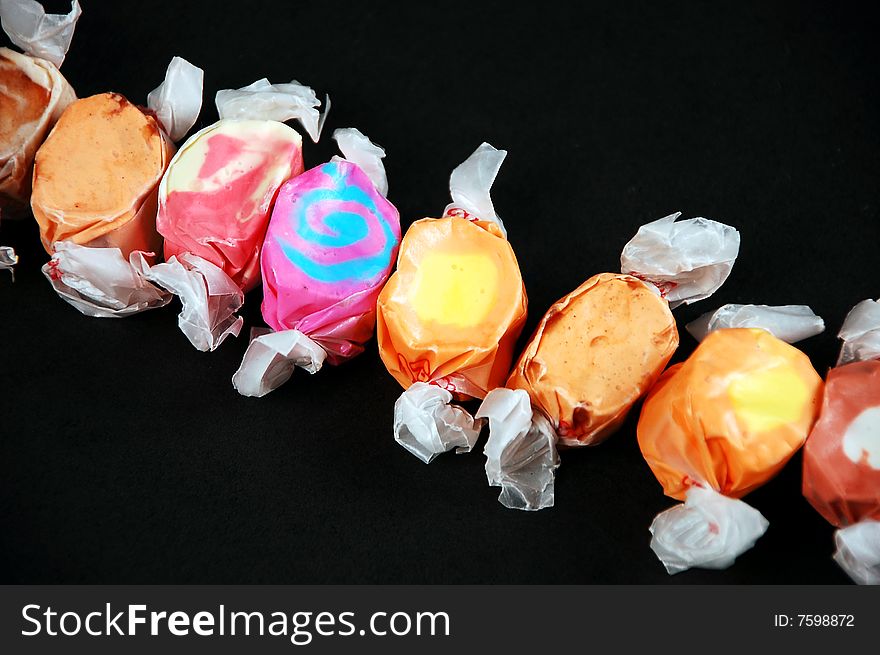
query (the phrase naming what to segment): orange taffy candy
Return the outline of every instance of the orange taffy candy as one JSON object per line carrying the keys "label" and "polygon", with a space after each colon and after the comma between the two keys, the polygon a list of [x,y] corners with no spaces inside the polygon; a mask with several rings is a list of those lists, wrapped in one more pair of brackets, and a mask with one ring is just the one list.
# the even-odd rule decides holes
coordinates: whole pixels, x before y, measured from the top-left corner
{"label": "orange taffy candy", "polygon": [[604,273],[590,278],[579,287],[553,305],[544,316],[505,385],[512,389],[523,389],[553,425],[562,444],[572,446],[597,444],[618,428],[632,406],[657,380],[679,343],[677,328],[668,303],[651,286],[629,275]]}
{"label": "orange taffy candy", "polygon": [[6,48],[0,48],[0,209],[26,209],[30,193],[33,160],[39,146],[66,107],[75,100],[75,93],[56,67],[46,60],[17,53]]}
{"label": "orange taffy candy", "polygon": [[51,255],[55,241],[67,241],[95,247],[119,247],[126,258],[133,249],[157,252],[162,242],[155,229],[158,184],[175,149],[152,115],[146,114],[118,93],[104,93],[76,101],[67,108],[36,155],[31,202],[34,215],[39,225],[43,245]]}
{"label": "orange taffy candy", "polygon": [[511,364],[513,347],[526,319],[527,298],[516,258],[510,245],[495,223],[449,216],[439,219],[422,219],[412,224],[401,241],[397,267],[378,298],[377,334],[380,356],[389,371],[405,389],[417,381],[434,383],[452,392],[456,398],[483,397],[490,390],[502,384]]}
{"label": "orange taffy candy", "polygon": [[805,354],[761,328],[719,329],[709,334],[684,363],[669,367],[645,400],[637,428],[638,440],[643,455],[668,496],[683,500],[690,485],[705,485],[728,497],[739,498],[771,479],[803,444],[817,416],[821,400],[823,383]]}

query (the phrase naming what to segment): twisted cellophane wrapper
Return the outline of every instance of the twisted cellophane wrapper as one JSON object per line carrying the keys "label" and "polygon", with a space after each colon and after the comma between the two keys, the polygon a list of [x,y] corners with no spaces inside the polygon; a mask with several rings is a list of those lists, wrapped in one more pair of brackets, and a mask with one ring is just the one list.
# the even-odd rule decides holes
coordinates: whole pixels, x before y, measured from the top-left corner
{"label": "twisted cellophane wrapper", "polygon": [[19,53],[6,48],[0,48],[0,207],[7,212],[21,213],[26,209],[30,194],[34,157],[38,149],[63,112],[76,98],[74,91],[55,65],[49,61]]}
{"label": "twisted cellophane wrapper", "polygon": [[680,342],[675,321],[668,304],[651,286],[629,275],[604,273],[590,278],[579,287],[553,305],[544,316],[509,377],[506,387],[527,390],[533,403],[550,421],[557,433],[561,446],[595,445],[614,432],[625,418],[629,409],[657,380]]}
{"label": "twisted cellophane wrapper", "polygon": [[[377,334],[380,356],[389,371],[405,389],[416,382],[429,382],[447,389],[455,399],[483,398],[488,391],[502,384],[512,361],[514,344],[522,329],[527,313],[527,297],[515,255],[497,223],[448,216],[440,219],[421,219],[408,229],[401,244],[397,270],[390,278],[378,299]],[[430,307],[433,295],[426,285],[448,273],[447,292],[451,289],[475,311],[458,314],[465,324],[445,320],[443,307]],[[433,263],[426,268],[427,257]]]}
{"label": "twisted cellophane wrapper", "polygon": [[161,244],[155,225],[159,182],[174,152],[174,146],[154,117],[145,113],[118,93],[104,93],[76,101],[67,108],[38,152],[35,161],[31,206],[39,227],[44,248],[52,255],[55,241],[67,241],[92,247],[117,247],[126,258],[133,250],[157,252]]}

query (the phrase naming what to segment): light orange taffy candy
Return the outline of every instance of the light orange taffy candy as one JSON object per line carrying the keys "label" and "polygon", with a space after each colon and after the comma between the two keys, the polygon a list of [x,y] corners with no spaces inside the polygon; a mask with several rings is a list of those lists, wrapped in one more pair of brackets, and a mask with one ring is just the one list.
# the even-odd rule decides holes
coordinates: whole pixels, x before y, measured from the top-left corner
{"label": "light orange taffy candy", "polygon": [[55,65],[45,60],[21,54],[6,48],[0,48],[0,208],[26,208],[31,188],[31,174],[34,155],[48,132],[68,105],[75,100],[74,92]]}
{"label": "light orange taffy candy", "polygon": [[36,155],[31,203],[34,215],[38,222],[44,247],[51,254],[54,241],[67,241],[97,247],[119,247],[126,258],[132,250],[158,251],[162,243],[155,229],[158,184],[175,148],[152,115],[146,114],[119,94],[104,93],[76,101],[68,107]]}
{"label": "light orange taffy candy", "polygon": [[649,285],[629,275],[604,273],[592,277],[552,306],[542,319],[505,385],[509,388],[526,390],[532,401],[550,420],[562,444],[572,446],[597,444],[614,432],[625,418],[630,407],[654,384],[678,346],[678,331],[668,303]]}
{"label": "light orange taffy candy", "polygon": [[378,298],[377,336],[381,358],[391,374],[406,388],[416,382],[431,382],[449,390],[459,400],[474,397],[482,398],[490,390],[502,384],[510,366],[514,344],[526,319],[527,299],[517,261],[511,247],[496,224],[457,217],[418,220],[407,231],[400,245],[398,265]]}
{"label": "light orange taffy candy", "polygon": [[637,430],[639,444],[643,455],[668,496],[683,500],[689,487],[695,484],[705,485],[728,497],[740,498],[773,477],[803,444],[816,419],[820,407],[823,384],[806,355],[761,328],[719,329],[709,334],[685,362],[668,368],[644,402]]}

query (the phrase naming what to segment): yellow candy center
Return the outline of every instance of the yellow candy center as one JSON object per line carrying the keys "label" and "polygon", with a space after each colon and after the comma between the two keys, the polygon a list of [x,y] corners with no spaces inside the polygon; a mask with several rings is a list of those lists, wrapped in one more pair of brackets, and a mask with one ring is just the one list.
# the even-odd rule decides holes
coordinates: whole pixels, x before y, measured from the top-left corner
{"label": "yellow candy center", "polygon": [[491,258],[483,254],[455,254],[437,252],[426,254],[421,262],[417,271],[411,299],[412,305],[421,321],[461,326],[472,326],[481,323],[486,317],[495,301],[498,283],[498,270]]}
{"label": "yellow candy center", "polygon": [[743,375],[733,380],[729,387],[728,392],[736,414],[745,424],[751,432],[764,432],[799,420],[807,403],[810,399],[809,389],[799,375],[789,367],[776,367]]}

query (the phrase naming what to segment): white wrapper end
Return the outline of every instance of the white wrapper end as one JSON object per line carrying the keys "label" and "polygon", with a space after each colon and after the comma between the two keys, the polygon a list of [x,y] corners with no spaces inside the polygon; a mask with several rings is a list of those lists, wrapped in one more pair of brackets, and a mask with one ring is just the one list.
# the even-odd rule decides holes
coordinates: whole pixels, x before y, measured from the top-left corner
{"label": "white wrapper end", "polygon": [[688,490],[685,503],[677,505],[657,515],[650,528],[652,534],[651,547],[670,575],[695,567],[709,569],[725,569],[732,565],[738,556],[751,548],[765,532],[769,524],[761,513],[740,500],[727,497],[709,488],[694,486]]}
{"label": "white wrapper end", "polygon": [[14,267],[18,264],[19,259],[15,252],[14,248],[7,246],[0,246],[0,270],[9,270],[14,282]]}
{"label": "white wrapper end", "polygon": [[815,314],[808,305],[790,305],[778,306],[727,304],[712,312],[706,313],[686,326],[687,331],[700,342],[711,332],[723,328],[760,328],[769,332],[779,339],[791,344],[822,333],[825,328],[824,320]]}
{"label": "white wrapper end", "polygon": [[61,66],[69,49],[77,22],[81,14],[81,10],[78,0],[72,0],[69,14],[47,14],[41,4],[34,0],[0,0],[0,22],[4,30],[14,44],[30,55],[51,61],[57,68]]}
{"label": "white wrapper end", "polygon": [[232,378],[233,385],[242,396],[261,397],[276,389],[289,380],[297,366],[312,374],[320,370],[326,357],[326,351],[317,343],[298,330],[287,330],[276,332],[253,329],[251,334],[252,339],[246,351],[241,365]]}
{"label": "white wrapper end", "polygon": [[182,310],[178,318],[178,324],[181,330],[195,347],[202,351],[213,351],[230,335],[238,336],[244,320],[234,314],[243,304],[244,296],[241,290],[223,270],[210,262],[190,253],[184,253],[178,256],[173,256],[166,262],[150,267],[142,260],[143,276],[178,296],[182,303]]}
{"label": "white wrapper end", "polygon": [[388,191],[387,175],[382,160],[386,154],[384,149],[370,141],[365,135],[355,128],[338,128],[333,132],[333,137],[343,155],[344,159],[358,166],[369,178],[382,196],[387,197]]}
{"label": "white wrapper end", "polygon": [[490,434],[484,450],[487,459],[485,468],[489,485],[502,487],[499,502],[508,508],[532,511],[552,507],[554,503],[554,491],[555,471],[559,465],[559,458],[556,446],[556,436],[551,424],[540,412],[533,412],[528,394],[523,390],[499,388],[488,393],[476,414],[476,418],[488,418]]}
{"label": "white wrapper end", "polygon": [[280,121],[298,120],[314,142],[319,140],[324,121],[330,108],[329,95],[325,99],[325,109],[322,115],[317,108],[322,104],[313,90],[294,80],[287,84],[271,84],[267,79],[263,78],[246,87],[218,91],[214,99],[221,119],[255,119]]}
{"label": "white wrapper end", "polygon": [[180,141],[195,123],[201,110],[202,103],[204,71],[182,58],[175,56],[170,62],[163,82],[155,89],[148,94],[147,106],[154,111],[164,130],[174,142]]}
{"label": "white wrapper end", "polygon": [[463,210],[471,218],[494,222],[501,228],[502,233],[506,236],[507,232],[500,218],[496,213],[490,195],[490,190],[507,154],[507,150],[499,150],[484,142],[462,163],[453,170],[450,177],[450,191],[452,202],[445,208],[444,215],[461,215]]}
{"label": "white wrapper end", "polygon": [[55,251],[50,260],[42,268],[43,273],[59,296],[85,315],[95,317],[123,317],[168,304],[172,298],[170,294],[152,284],[142,273],[142,267],[138,262],[143,259],[143,253],[133,252],[129,260],[124,258],[120,249],[91,247],[80,245],[67,241],[61,241],[54,244]]}
{"label": "white wrapper end", "polygon": [[394,430],[395,440],[402,446],[425,463],[429,463],[438,455],[455,448],[458,453],[470,452],[478,439],[482,424],[475,421],[465,409],[451,405],[452,397],[450,392],[440,387],[422,382],[414,382],[396,401],[394,411]]}
{"label": "white wrapper end", "polygon": [[834,555],[835,560],[851,578],[856,583],[862,585],[880,585],[880,521],[868,520],[863,521],[839,530],[835,534],[835,541],[837,549]]}
{"label": "white wrapper end", "polygon": [[843,342],[837,363],[838,366],[855,361],[862,361],[880,358],[880,302],[868,299],[860,302],[850,311],[845,319],[838,336]]}
{"label": "white wrapper end", "polygon": [[700,217],[675,222],[682,213],[678,212],[640,227],[636,235],[626,244],[621,255],[621,271],[654,284],[673,308],[683,303],[689,304],[709,297],[722,285],[729,275],[739,251],[740,234],[734,227]]}

